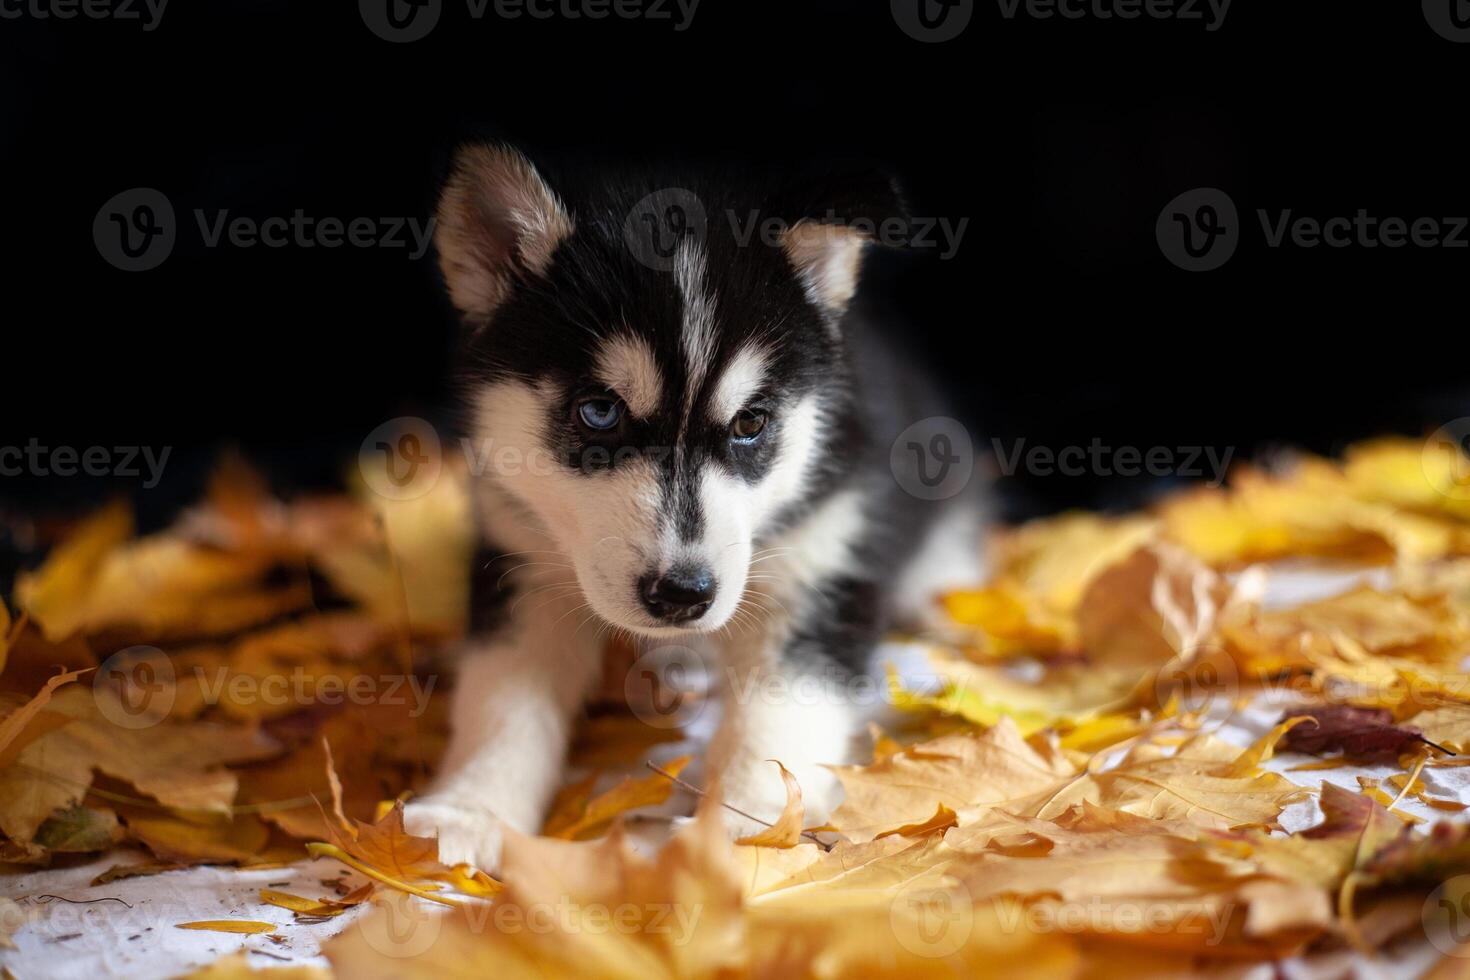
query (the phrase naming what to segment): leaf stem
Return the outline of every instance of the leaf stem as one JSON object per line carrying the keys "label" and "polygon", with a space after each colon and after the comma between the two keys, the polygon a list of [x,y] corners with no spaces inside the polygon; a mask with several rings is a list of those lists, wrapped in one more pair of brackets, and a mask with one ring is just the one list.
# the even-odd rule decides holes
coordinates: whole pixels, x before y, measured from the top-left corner
{"label": "leaf stem", "polygon": [[[651,761],[645,761],[646,767],[658,774],[670,780],[677,785],[703,798],[708,796],[706,791],[689,783],[677,776],[663,769]],[[768,827],[775,827],[774,823],[755,816],[741,809],[723,801],[719,801],[720,805],[742,816]],[[828,852],[832,851],[832,845],[822,840],[812,831],[802,830],[802,836],[806,837]]]}

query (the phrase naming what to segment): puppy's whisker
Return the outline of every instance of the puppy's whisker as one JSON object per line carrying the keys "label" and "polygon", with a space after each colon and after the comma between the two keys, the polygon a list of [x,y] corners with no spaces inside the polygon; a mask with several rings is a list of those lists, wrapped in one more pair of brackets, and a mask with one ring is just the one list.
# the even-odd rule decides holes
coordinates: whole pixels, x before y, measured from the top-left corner
{"label": "puppy's whisker", "polygon": [[566,590],[562,594],[573,594],[581,591],[580,587],[576,582],[558,581],[541,584],[527,590],[517,597],[511,607],[512,611],[523,601],[531,596],[543,593],[549,590],[558,589]]}
{"label": "puppy's whisker", "polygon": [[532,549],[520,551],[494,554],[481,568],[487,569],[498,561],[530,554],[542,554],[553,555],[570,560],[572,556],[564,552],[550,549]]}
{"label": "puppy's whisker", "polygon": [[569,608],[551,624],[553,628],[570,615],[582,610],[590,607],[590,602],[585,602]]}
{"label": "puppy's whisker", "polygon": [[549,567],[576,570],[574,565],[557,562],[525,562],[508,569],[497,579],[496,586],[497,590],[501,589],[506,577],[523,569],[534,567]]}

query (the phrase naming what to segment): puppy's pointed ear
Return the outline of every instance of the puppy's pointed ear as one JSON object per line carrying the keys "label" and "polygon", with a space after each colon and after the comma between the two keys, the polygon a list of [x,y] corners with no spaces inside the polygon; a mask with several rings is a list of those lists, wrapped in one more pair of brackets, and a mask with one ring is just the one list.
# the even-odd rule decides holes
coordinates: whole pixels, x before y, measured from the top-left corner
{"label": "puppy's pointed ear", "polygon": [[805,201],[796,208],[800,218],[782,235],[782,246],[809,298],[833,318],[841,317],[857,290],[864,251],[869,244],[884,241],[884,231],[895,219],[906,226],[909,218],[901,193],[893,179],[880,173],[870,171],[818,182],[806,190]]}
{"label": "puppy's pointed ear", "polygon": [[529,161],[510,147],[475,145],[459,150],[436,211],[435,243],[451,301],[471,323],[484,324],[505,300],[517,280],[544,273],[557,246],[573,231],[572,218]]}

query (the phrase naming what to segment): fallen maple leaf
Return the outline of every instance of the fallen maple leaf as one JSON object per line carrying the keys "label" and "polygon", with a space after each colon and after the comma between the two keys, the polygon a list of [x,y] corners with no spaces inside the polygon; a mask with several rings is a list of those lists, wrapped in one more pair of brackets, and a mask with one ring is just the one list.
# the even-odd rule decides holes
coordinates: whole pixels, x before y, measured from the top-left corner
{"label": "fallen maple leaf", "polygon": [[[949,832],[945,843],[974,860],[953,868],[974,898],[1010,896],[1024,899],[1053,896],[1066,906],[1094,902],[1099,913],[1082,921],[1082,927],[1119,940],[1218,955],[1239,955],[1243,949],[1265,956],[1299,950],[1311,937],[1331,924],[1331,907],[1322,889],[1265,874],[1261,868],[1225,857],[1208,843],[1195,825],[1166,819],[1149,819],[1083,802],[1049,820],[1018,818],[995,811],[979,825]],[[1025,836],[1048,843],[1046,848],[1015,848],[1006,841]],[[1139,909],[1147,909],[1149,927],[1128,926]]]}
{"label": "fallen maple leaf", "polygon": [[983,734],[954,734],[903,749],[868,766],[845,766],[833,768],[845,790],[845,800],[831,815],[831,823],[852,841],[863,842],[902,826],[922,823],[932,816],[938,803],[958,813],[972,813],[994,806],[1012,806],[1056,790],[1075,774],[1075,767],[1058,753],[1034,747],[1023,739],[1014,723],[1005,717]]}
{"label": "fallen maple leaf", "polygon": [[1285,713],[1282,720],[1305,719],[1287,734],[1284,745],[1287,750],[1315,755],[1330,751],[1339,751],[1347,755],[1367,759],[1399,756],[1408,749],[1423,742],[1424,738],[1416,728],[1394,725],[1392,713],[1386,709],[1335,704],[1293,709]]}
{"label": "fallen maple leaf", "polygon": [[670,761],[663,766],[669,776],[656,774],[642,778],[627,777],[610,790],[594,797],[589,795],[595,774],[580,787],[586,794],[578,793],[562,798],[560,808],[554,808],[542,830],[546,836],[569,840],[583,840],[600,835],[616,817],[633,809],[662,804],[668,800],[675,785],[669,777],[677,776],[693,758],[686,755]]}
{"label": "fallen maple leaf", "polygon": [[[432,942],[414,946],[417,956],[398,955],[418,938],[387,930],[405,912],[381,913],[331,941],[324,950],[339,976],[441,976],[447,973],[502,976],[578,976],[589,980],[758,976],[978,977],[1014,975],[1018,970],[1039,978],[1074,976],[1077,956],[1069,936],[1008,929],[990,908],[963,906],[962,917],[935,933],[926,929],[940,912],[925,905],[930,893],[904,890],[909,878],[874,871],[869,888],[795,884],[756,904],[746,904],[736,850],[795,865],[810,853],[820,863],[835,858],[812,847],[731,849],[716,804],[709,800],[653,859],[631,851],[618,828],[594,843],[508,836],[503,859],[507,888],[492,913],[477,917],[471,910],[456,910],[432,922]],[[496,922],[546,922],[549,928],[499,928]],[[910,844],[863,845],[874,854]],[[616,910],[616,927],[605,926],[607,909]],[[563,910],[548,919],[541,909]]]}
{"label": "fallen maple leaf", "polygon": [[6,753],[10,746],[27,726],[50,701],[56,689],[61,686],[75,681],[85,670],[61,672],[51,678],[37,694],[27,702],[7,715],[0,723],[0,769],[9,764],[14,759]]}
{"label": "fallen maple leaf", "polygon": [[1266,868],[1285,877],[1315,884],[1326,890],[1336,891],[1348,874],[1365,864],[1386,846],[1408,834],[1409,829],[1376,800],[1330,783],[1323,783],[1320,798],[1324,820],[1311,828],[1288,836],[1273,835],[1259,830],[1249,830],[1239,835],[1223,835],[1216,839],[1227,848],[1240,843],[1252,857]]}
{"label": "fallen maple leaf", "polygon": [[778,766],[787,796],[782,812],[775,823],[765,830],[739,839],[737,843],[742,845],[787,848],[795,846],[801,839],[805,814],[800,786],[794,776],[778,760],[769,760]]}
{"label": "fallen maple leaf", "polygon": [[1051,819],[1084,802],[1158,820],[1184,820],[1206,828],[1226,830],[1245,825],[1272,826],[1283,808],[1308,796],[1308,791],[1275,773],[1258,770],[1257,763],[1282,732],[1276,729],[1255,746],[1243,750],[1206,734],[1193,736],[1173,752],[1148,740],[1137,744],[1112,767],[1089,769],[1054,793],[1033,813],[1042,819]]}
{"label": "fallen maple leaf", "polygon": [[1005,657],[1018,653],[1051,653],[1075,649],[1078,643],[1074,612],[1090,582],[1113,563],[1123,559],[1156,535],[1156,522],[1146,518],[1106,518],[1091,514],[1074,513],[1032,522],[997,536],[991,546],[995,580],[983,589],[952,593],[943,598],[944,608],[955,623],[973,628],[982,654]]}
{"label": "fallen maple leaf", "polygon": [[168,808],[203,813],[227,814],[236,793],[237,777],[224,766],[279,754],[279,745],[256,730],[205,723],[176,724],[165,722],[141,728],[128,727],[113,720],[128,717],[127,711],[107,689],[67,689],[55,696],[47,709],[72,720],[28,743],[0,773],[0,830],[14,840],[27,842],[54,811],[80,803],[97,771],[125,781]]}
{"label": "fallen maple leaf", "polygon": [[1457,753],[1470,753],[1470,705],[1456,702],[1444,704],[1418,713],[1411,720],[1414,728],[1422,732],[1424,738]]}
{"label": "fallen maple leaf", "polygon": [[1470,628],[1440,595],[1417,600],[1364,587],[1331,598],[1291,608],[1257,614],[1246,621],[1221,627],[1225,642],[1238,659],[1255,675],[1271,675],[1283,670],[1310,669],[1341,658],[1343,641],[1348,640],[1370,656],[1412,659],[1432,664],[1457,656],[1470,640]]}
{"label": "fallen maple leaf", "polygon": [[1231,588],[1216,572],[1179,547],[1160,542],[1140,549],[1094,578],[1083,595],[1076,613],[1082,647],[1091,662],[1125,664],[1141,668],[1156,667],[1178,659],[1188,661],[1198,655],[1204,642],[1213,634],[1217,620],[1234,599]]}

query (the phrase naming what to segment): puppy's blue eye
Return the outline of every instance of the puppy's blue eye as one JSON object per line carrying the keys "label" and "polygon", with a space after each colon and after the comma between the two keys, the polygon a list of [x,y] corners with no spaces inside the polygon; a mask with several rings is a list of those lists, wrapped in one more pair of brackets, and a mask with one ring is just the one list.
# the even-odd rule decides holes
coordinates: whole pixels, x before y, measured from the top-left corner
{"label": "puppy's blue eye", "polygon": [[622,414],[622,406],[620,402],[607,399],[591,399],[581,403],[578,410],[581,421],[590,428],[596,430],[607,430],[617,426]]}

